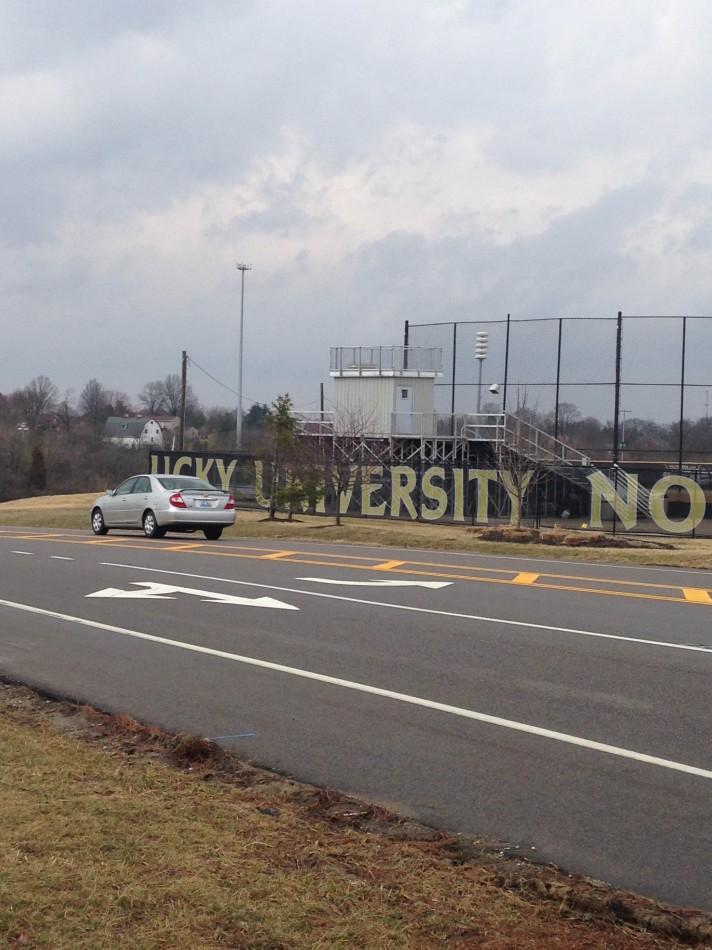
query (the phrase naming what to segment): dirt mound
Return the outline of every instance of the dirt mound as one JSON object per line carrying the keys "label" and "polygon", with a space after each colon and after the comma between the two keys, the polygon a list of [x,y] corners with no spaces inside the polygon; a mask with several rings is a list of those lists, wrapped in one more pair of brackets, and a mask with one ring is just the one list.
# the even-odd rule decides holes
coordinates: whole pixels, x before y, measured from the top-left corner
{"label": "dirt mound", "polygon": [[577,531],[564,531],[558,528],[544,529],[510,526],[492,526],[481,528],[474,527],[467,529],[469,533],[473,534],[483,541],[494,541],[514,543],[535,543],[547,545],[568,547],[621,548],[674,549],[674,544],[636,537],[616,536],[607,533],[583,530]]}

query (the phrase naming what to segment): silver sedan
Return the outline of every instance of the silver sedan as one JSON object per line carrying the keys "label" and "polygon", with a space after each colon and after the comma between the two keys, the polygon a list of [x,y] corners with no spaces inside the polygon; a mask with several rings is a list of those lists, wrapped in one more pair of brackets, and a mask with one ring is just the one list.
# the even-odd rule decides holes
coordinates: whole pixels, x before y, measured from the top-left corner
{"label": "silver sedan", "polygon": [[235,500],[231,494],[213,486],[203,479],[178,475],[143,475],[130,477],[115,489],[108,491],[94,502],[91,508],[91,524],[93,533],[104,536],[110,528],[141,528],[147,537],[161,538],[170,530],[180,532],[202,530],[208,540],[218,540],[225,527],[235,524]]}

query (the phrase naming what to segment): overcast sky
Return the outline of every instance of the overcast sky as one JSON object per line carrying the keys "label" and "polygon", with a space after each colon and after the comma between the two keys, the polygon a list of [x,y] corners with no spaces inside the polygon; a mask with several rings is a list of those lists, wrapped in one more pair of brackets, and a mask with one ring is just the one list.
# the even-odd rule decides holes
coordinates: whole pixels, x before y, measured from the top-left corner
{"label": "overcast sky", "polygon": [[[9,392],[42,372],[77,395],[90,376],[134,398],[145,382],[179,370],[181,349],[217,378],[235,387],[240,261],[254,265],[245,282],[245,404],[289,390],[298,406],[318,408],[319,382],[328,381],[329,345],[401,343],[404,321],[491,319],[514,316],[712,313],[712,124],[710,120],[712,5],[708,0],[395,0],[244,0],[0,0],[0,321],[0,392]],[[232,395],[192,368],[191,383],[207,405],[234,403]],[[694,350],[712,354],[712,330]],[[654,371],[670,356],[663,336]]]}

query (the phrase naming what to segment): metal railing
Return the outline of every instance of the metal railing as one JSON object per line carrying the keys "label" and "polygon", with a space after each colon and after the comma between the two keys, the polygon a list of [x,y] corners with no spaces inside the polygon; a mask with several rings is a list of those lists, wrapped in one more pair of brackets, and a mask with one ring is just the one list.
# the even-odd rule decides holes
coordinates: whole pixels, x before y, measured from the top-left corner
{"label": "metal railing", "polygon": [[590,467],[592,463],[590,457],[563,442],[519,416],[507,412],[504,416],[504,437],[502,441],[510,448],[521,453],[534,461],[555,464],[578,465],[584,467]]}
{"label": "metal railing", "polygon": [[370,346],[347,346],[345,347],[331,347],[330,352],[330,373],[364,375],[412,373],[442,374],[442,348],[438,347]]}
{"label": "metal railing", "polygon": [[481,413],[468,415],[460,430],[460,436],[464,441],[487,442],[499,444],[504,442],[506,437],[506,414],[502,413],[490,414]]}
{"label": "metal railing", "polygon": [[[502,444],[536,462],[543,464],[574,482],[588,480],[588,474],[599,473],[610,481],[609,476],[593,465],[590,457],[557,439],[520,417],[506,413],[504,426],[505,430]],[[636,491],[636,511],[646,519],[649,515],[649,502],[650,492],[619,465],[616,469],[614,485],[618,491],[622,487],[627,499]]]}
{"label": "metal railing", "polygon": [[327,437],[334,437],[336,430],[336,424],[335,413],[328,411],[301,411],[294,414],[296,421],[298,434],[305,435]]}

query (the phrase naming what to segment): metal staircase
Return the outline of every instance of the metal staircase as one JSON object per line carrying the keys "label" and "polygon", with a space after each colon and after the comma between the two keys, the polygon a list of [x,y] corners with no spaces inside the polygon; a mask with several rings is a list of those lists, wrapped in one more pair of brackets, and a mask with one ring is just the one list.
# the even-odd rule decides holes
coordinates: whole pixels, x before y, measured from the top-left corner
{"label": "metal staircase", "polygon": [[[611,482],[609,475],[596,467],[588,456],[551,435],[520,416],[510,413],[473,416],[462,429],[462,438],[472,441],[492,442],[496,450],[503,447],[525,458],[545,470],[561,476],[576,486],[591,490],[590,476],[596,474]],[[645,519],[649,517],[649,500],[650,492],[621,467],[616,465],[612,483],[617,493],[626,499],[637,490],[636,513]]]}

